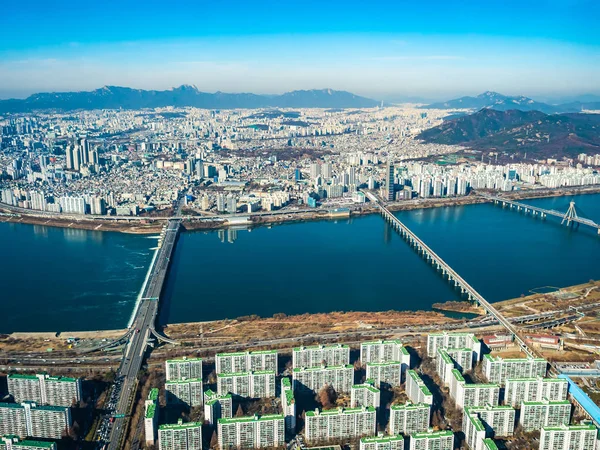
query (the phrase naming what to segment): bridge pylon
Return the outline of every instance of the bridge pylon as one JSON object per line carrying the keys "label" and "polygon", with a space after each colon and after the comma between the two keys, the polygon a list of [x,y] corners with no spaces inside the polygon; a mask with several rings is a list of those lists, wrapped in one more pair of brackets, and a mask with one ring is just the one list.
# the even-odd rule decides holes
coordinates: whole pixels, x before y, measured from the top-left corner
{"label": "bridge pylon", "polygon": [[565,221],[567,222],[567,226],[571,225],[572,220],[574,219],[578,219],[578,217],[575,206],[575,202],[574,201],[570,201],[570,205],[567,211],[564,216],[563,220],[561,222],[561,226]]}

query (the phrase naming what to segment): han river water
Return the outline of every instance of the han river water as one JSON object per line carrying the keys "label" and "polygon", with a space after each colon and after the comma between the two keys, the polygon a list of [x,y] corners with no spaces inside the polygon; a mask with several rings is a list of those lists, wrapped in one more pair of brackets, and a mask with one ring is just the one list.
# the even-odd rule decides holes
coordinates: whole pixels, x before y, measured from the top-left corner
{"label": "han river water", "polygon": [[[267,316],[280,312],[290,314],[347,310],[428,310],[433,303],[459,299],[458,293],[377,215],[345,220],[297,223],[233,231],[185,232],[181,234],[173,258],[161,313],[161,322],[188,322],[237,317],[252,314]],[[0,333],[19,331],[66,331],[123,328],[127,325],[157,242],[155,237],[0,223]],[[492,302],[515,297],[546,286],[561,287],[600,278],[600,239],[591,228],[568,229],[552,217],[544,221],[488,204],[398,212],[398,217],[404,222],[487,299]],[[585,217],[600,222],[600,194],[573,197]],[[523,201],[530,204],[566,212],[570,196]]]}

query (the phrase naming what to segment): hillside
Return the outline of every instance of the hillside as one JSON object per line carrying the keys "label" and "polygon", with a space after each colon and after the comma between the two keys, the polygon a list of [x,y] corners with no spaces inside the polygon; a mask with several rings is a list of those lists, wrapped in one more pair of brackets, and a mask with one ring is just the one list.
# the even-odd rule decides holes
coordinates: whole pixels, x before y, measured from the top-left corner
{"label": "hillside", "polygon": [[208,109],[263,108],[270,107],[293,108],[366,108],[378,106],[377,101],[342,91],[335,91],[330,89],[295,91],[279,95],[260,95],[248,93],[207,93],[199,91],[195,86],[184,85],[170,90],[160,91],[135,89],[124,87],[108,86],[92,91],[35,94],[25,99],[0,100],[0,113],[17,113],[41,110],[52,110],[69,111],[83,109],[136,109],[172,106],[177,107],[195,107]]}
{"label": "hillside", "polygon": [[521,111],[517,110],[501,111],[482,109],[476,113],[450,120],[439,126],[424,131],[417,137],[426,142],[444,144],[457,144],[477,150],[506,152],[510,154],[527,152],[529,156],[542,157],[559,157],[566,156],[573,157],[582,152],[593,153],[600,152],[600,114],[574,114],[548,115],[538,111]]}

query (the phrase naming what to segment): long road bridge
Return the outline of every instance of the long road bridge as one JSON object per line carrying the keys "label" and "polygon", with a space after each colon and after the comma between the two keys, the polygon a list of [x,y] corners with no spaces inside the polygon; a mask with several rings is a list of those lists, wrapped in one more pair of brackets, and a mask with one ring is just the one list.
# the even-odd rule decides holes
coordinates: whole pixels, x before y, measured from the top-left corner
{"label": "long road bridge", "polygon": [[163,243],[159,249],[157,255],[149,269],[149,276],[146,283],[142,289],[142,294],[131,327],[131,336],[118,372],[117,377],[122,380],[122,385],[114,414],[115,418],[111,428],[108,449],[115,450],[119,448],[125,432],[126,424],[125,417],[128,413],[137,387],[137,379],[138,373],[142,366],[150,337],[154,334],[158,339],[169,341],[166,337],[158,335],[155,329],[155,325],[158,313],[158,302],[166,280],[170,262],[177,240],[181,225],[181,220],[173,219],[168,221],[164,231]]}
{"label": "long road bridge", "polygon": [[449,281],[459,288],[463,294],[468,296],[469,300],[477,302],[481,306],[500,324],[509,332],[513,335],[515,340],[526,354],[531,357],[537,357],[521,337],[517,329],[507,319],[467,282],[447,263],[403,223],[385,207],[376,195],[366,190],[365,193],[371,201],[377,205],[382,215],[403,238],[408,242],[429,262],[440,270],[443,276],[447,276]]}
{"label": "long road bridge", "polygon": [[578,215],[575,206],[575,202],[571,201],[568,210],[564,213],[556,210],[546,209],[511,200],[504,198],[481,193],[478,193],[479,196],[500,205],[521,211],[544,218],[547,216],[553,216],[561,219],[561,224],[566,222],[567,226],[574,224],[582,224],[596,229],[600,236],[600,225],[590,219],[584,218]]}

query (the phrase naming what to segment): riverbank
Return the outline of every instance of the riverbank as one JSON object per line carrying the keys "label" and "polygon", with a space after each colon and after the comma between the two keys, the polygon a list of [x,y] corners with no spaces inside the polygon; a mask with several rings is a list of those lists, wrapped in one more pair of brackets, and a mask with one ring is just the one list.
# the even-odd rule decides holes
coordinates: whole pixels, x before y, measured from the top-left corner
{"label": "riverbank", "polygon": [[[134,219],[130,222],[88,218],[75,219],[71,218],[65,219],[54,216],[42,217],[26,214],[22,212],[15,213],[11,210],[0,206],[0,211],[4,211],[9,214],[0,216],[0,222],[20,223],[54,227],[80,229],[94,231],[106,231],[136,234],[155,234],[161,231],[165,217],[150,217],[146,220],[138,218]],[[268,216],[259,214],[249,215],[216,216],[208,221],[189,219],[184,219],[182,224],[184,229],[189,231],[222,229],[231,226],[253,226],[322,220],[338,220],[342,217],[331,216],[328,209],[316,209],[303,212],[294,212],[282,210]],[[393,211],[401,211],[470,205],[484,203],[488,201],[475,195],[469,195],[463,197],[418,199],[389,203],[387,208]],[[590,194],[600,193],[600,186],[580,186],[552,189],[523,190],[501,194],[508,199],[517,200]],[[367,204],[350,205],[350,217],[356,217],[378,213],[377,207]],[[248,217],[248,223],[231,225],[227,220],[239,217]]]}

